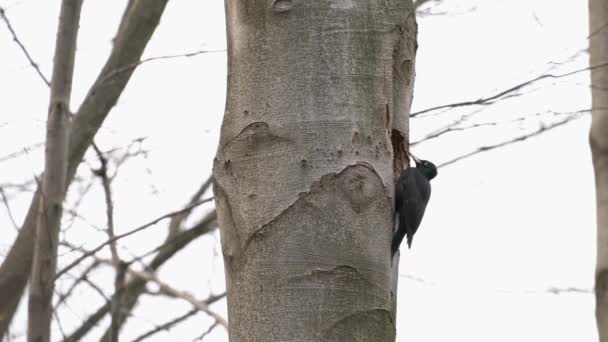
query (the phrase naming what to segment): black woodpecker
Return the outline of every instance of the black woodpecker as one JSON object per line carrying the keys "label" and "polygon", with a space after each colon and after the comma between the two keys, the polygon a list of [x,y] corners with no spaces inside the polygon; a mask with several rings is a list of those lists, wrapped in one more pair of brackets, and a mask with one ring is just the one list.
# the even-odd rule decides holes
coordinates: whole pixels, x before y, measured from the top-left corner
{"label": "black woodpecker", "polygon": [[430,198],[431,190],[430,180],[434,178],[437,174],[437,168],[433,163],[425,160],[421,160],[411,154],[409,154],[415,162],[416,167],[410,167],[402,173],[395,187],[395,214],[398,218],[398,228],[394,234],[391,247],[391,256],[393,256],[398,249],[404,237],[407,236],[407,240],[408,248],[411,248],[412,239],[418,228],[424,215],[427,204]]}

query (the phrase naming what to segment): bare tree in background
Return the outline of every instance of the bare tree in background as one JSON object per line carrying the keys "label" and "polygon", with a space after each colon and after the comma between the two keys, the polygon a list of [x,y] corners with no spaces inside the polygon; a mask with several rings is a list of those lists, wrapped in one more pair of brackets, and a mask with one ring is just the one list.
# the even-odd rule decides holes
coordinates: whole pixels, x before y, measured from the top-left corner
{"label": "bare tree in background", "polygon": [[232,341],[393,341],[395,337],[395,311],[397,267],[391,258],[390,245],[392,237],[394,180],[406,163],[407,123],[412,97],[417,28],[412,0],[356,2],[312,2],[274,1],[270,7],[266,1],[226,1],[228,44],[228,98],[214,170],[216,203],[224,256],[230,321],[229,334]]}
{"label": "bare tree in background", "polygon": [[[127,7],[114,43],[114,48],[99,76],[73,118],[68,152],[66,186],[70,184],[83,157],[90,145],[96,133],[118,99],[139,62],[144,49],[158,23],[167,1],[163,0],[152,0],[147,2],[135,1]],[[5,335],[26,286],[31,270],[34,245],[34,235],[41,196],[40,191],[36,191],[31,203],[28,213],[16,239],[8,254],[0,267],[0,292],[5,300],[0,301],[0,338]]]}
{"label": "bare tree in background", "polygon": [[[266,12],[255,3],[231,2],[229,32],[252,41],[231,40],[231,66],[231,89],[216,169],[224,229],[224,248],[231,305],[231,336],[241,336],[250,324],[271,319],[288,325],[272,327],[274,334],[297,334],[306,328],[296,323],[313,322],[314,330],[305,332],[327,340],[371,336],[390,341],[394,333],[394,309],[397,263],[388,259],[391,223],[393,178],[404,166],[413,73],[415,26],[409,3],[384,15],[377,11],[384,3],[375,3],[351,18],[347,2],[334,2],[331,9],[279,0]],[[139,137],[126,147],[108,149],[93,143],[93,139],[136,68],[147,61],[172,58],[178,55],[141,59],[142,52],[155,29],[167,1],[128,1],[109,59],[79,109],[74,114],[68,154],[66,188],[71,185],[71,194],[78,193],[73,203],[64,204],[64,231],[82,217],[77,208],[89,189],[99,185],[104,194],[107,226],[91,228],[105,232],[108,239],[87,249],[64,238],[58,242],[63,250],[55,280],[60,285],[55,291],[53,327],[62,334],[53,340],[75,341],[92,340],[92,335],[101,335],[100,341],[116,341],[128,320],[138,316],[135,308],[143,296],[162,297],[187,303],[191,307],[141,332],[133,341],[142,341],[175,327],[200,313],[212,320],[196,333],[200,341],[214,329],[228,327],[226,320],[209,307],[225,296],[222,292],[200,299],[172,284],[172,279],[161,279],[157,272],[192,242],[217,228],[215,209],[207,207],[200,216],[192,211],[210,201],[206,194],[212,179],[204,179],[181,209],[157,214],[157,218],[133,228],[115,230],[112,183],[121,165],[146,153]],[[12,340],[7,329],[29,277],[41,192],[33,181],[9,186],[35,193],[28,215],[0,270],[0,335]],[[572,73],[559,75],[545,74],[488,97],[421,110],[413,116],[415,120],[477,106],[490,106],[541,80],[565,77]],[[143,255],[118,252],[117,244],[124,238],[166,223],[166,238]],[[82,321],[79,326],[62,327],[62,314],[84,289],[102,299],[102,304],[81,312]],[[444,165],[534,136],[581,116],[584,111],[570,115],[556,113],[558,120],[500,143],[484,146],[448,161]],[[474,116],[466,113],[453,123],[437,129],[413,144],[428,142],[448,134],[491,125],[466,122]],[[17,38],[1,7],[0,15],[43,82],[50,84]],[[11,193],[0,183],[0,197],[10,214]],[[280,304],[296,303],[298,311],[279,317]],[[441,2],[436,0],[419,0],[413,5],[417,12]],[[273,31],[258,36],[259,20],[263,16]],[[104,267],[114,271],[114,286],[106,286]],[[325,23],[326,26],[295,24],[289,20],[295,16],[305,22]],[[333,15],[323,21],[317,20],[319,11]],[[234,185],[244,178],[250,185],[241,189]],[[328,312],[307,310],[310,303]],[[243,19],[243,9],[256,15]],[[253,279],[254,272],[261,272],[263,279]],[[327,295],[321,308],[318,295]],[[292,298],[286,291],[293,288],[297,296]],[[257,329],[256,336],[264,337],[264,329]],[[92,157],[82,162],[87,149]],[[270,309],[262,315],[256,313],[263,308]],[[255,165],[262,158],[268,165]],[[264,80],[264,89],[254,89]],[[158,290],[153,291],[146,285],[153,284]],[[181,56],[197,56],[201,51]]]}
{"label": "bare tree in background", "polygon": [[47,342],[51,340],[51,320],[53,309],[52,301],[55,282],[55,274],[57,266],[57,256],[59,237],[66,183],[68,145],[70,112],[69,111],[79,22],[82,4],[82,0],[63,0],[61,6],[54,61],[49,110],[47,122],[47,128],[45,156],[45,171],[43,177],[34,247],[34,256],[29,295],[28,326],[28,341],[35,342]]}
{"label": "bare tree in background", "polygon": [[[597,227],[597,253],[595,283],[596,305],[596,315],[598,330],[601,342],[608,342],[608,92],[608,68],[599,68],[591,70],[592,110],[592,123],[589,137],[595,175],[596,193]],[[590,62],[591,66],[604,64],[608,62],[608,7],[605,1],[599,0],[589,0],[590,38],[589,46]]]}

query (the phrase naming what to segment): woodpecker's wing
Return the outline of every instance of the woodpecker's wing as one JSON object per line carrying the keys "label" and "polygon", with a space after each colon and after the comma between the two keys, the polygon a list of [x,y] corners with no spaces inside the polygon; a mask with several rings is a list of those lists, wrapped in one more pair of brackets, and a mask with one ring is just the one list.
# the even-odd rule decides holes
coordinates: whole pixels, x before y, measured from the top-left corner
{"label": "woodpecker's wing", "polygon": [[431,189],[429,180],[416,168],[412,168],[406,180],[406,184],[404,194],[404,218],[408,247],[411,247],[412,240],[423,218],[427,203],[429,201]]}
{"label": "woodpecker's wing", "polygon": [[[415,183],[416,181],[416,187],[422,200],[421,202],[423,203],[425,208],[429,201],[431,193],[431,185],[429,180],[420,172],[417,172],[413,173],[416,178]],[[422,210],[424,213],[424,209]]]}

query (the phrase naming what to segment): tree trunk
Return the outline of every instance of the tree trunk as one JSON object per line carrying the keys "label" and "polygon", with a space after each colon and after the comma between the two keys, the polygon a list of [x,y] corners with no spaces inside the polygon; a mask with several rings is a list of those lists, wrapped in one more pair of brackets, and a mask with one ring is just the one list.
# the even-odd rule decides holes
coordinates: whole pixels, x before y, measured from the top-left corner
{"label": "tree trunk", "polygon": [[69,108],[71,95],[76,47],[82,4],[82,0],[62,0],[54,59],[49,110],[45,146],[45,171],[43,178],[35,240],[35,247],[29,296],[28,319],[28,342],[47,342],[51,340],[51,320],[53,309],[52,303],[56,269],[59,234],[63,209],[63,202],[65,193],[68,161],[68,140],[70,131],[69,122],[71,114]]}
{"label": "tree trunk", "polygon": [[[68,169],[66,182],[68,186],[74,177],[78,166],[97,132],[122,93],[139,62],[145,48],[159,22],[168,0],[149,0],[133,2],[127,7],[114,42],[114,47],[107,61],[73,119],[69,145]],[[15,241],[0,267],[0,291],[3,300],[0,300],[0,340],[6,334],[30,275],[31,271],[37,211],[40,200],[40,189],[37,189],[30,204],[27,215]]]}
{"label": "tree trunk", "polygon": [[231,341],[394,341],[397,262],[391,260],[390,245],[392,236],[394,180],[406,162],[407,121],[412,97],[417,28],[411,0],[254,1],[226,0],[228,47],[228,94],[220,141],[214,165],[216,203],[221,231],[228,295],[229,333]]}
{"label": "tree trunk", "polygon": [[[596,316],[599,334],[601,342],[608,342],[608,95],[606,91],[608,87],[608,68],[605,66],[591,69],[592,94],[592,123],[590,133],[590,143],[595,174],[597,221],[597,253],[595,287],[596,295]],[[590,63],[592,67],[608,63],[608,28],[606,24],[608,20],[608,7],[604,0],[589,0],[590,34]]]}

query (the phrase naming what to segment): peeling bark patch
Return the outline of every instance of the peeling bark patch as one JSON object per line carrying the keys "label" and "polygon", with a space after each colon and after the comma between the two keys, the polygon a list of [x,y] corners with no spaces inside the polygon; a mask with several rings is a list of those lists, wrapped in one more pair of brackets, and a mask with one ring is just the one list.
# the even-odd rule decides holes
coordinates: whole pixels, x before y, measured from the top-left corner
{"label": "peeling bark patch", "polygon": [[290,0],[273,0],[271,6],[272,10],[276,12],[286,12],[290,10],[293,6],[294,1]]}

